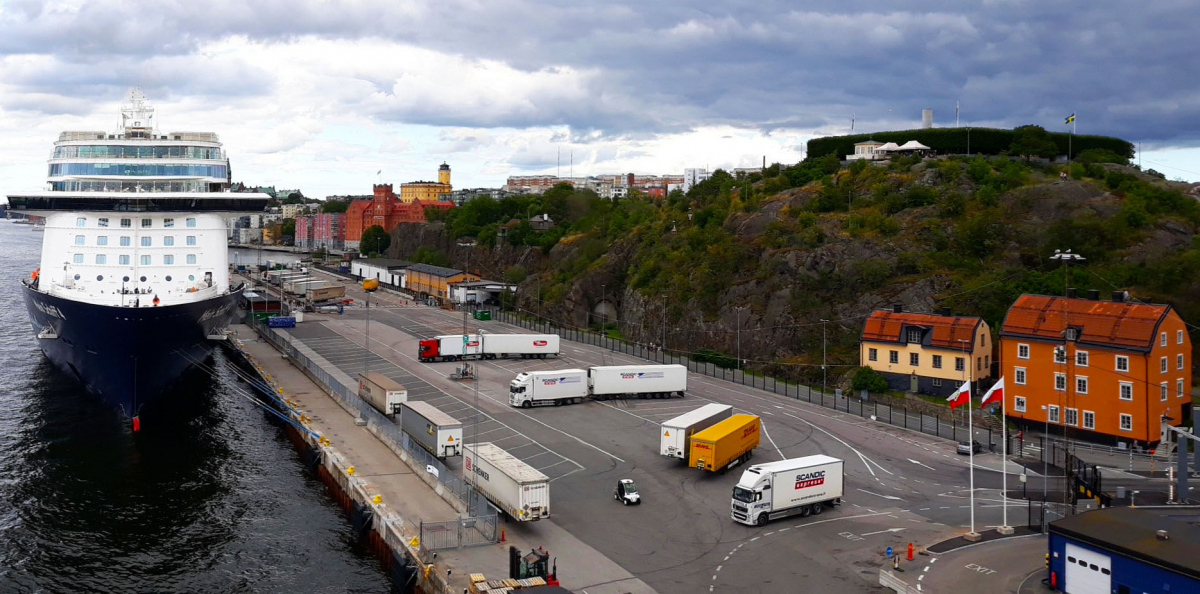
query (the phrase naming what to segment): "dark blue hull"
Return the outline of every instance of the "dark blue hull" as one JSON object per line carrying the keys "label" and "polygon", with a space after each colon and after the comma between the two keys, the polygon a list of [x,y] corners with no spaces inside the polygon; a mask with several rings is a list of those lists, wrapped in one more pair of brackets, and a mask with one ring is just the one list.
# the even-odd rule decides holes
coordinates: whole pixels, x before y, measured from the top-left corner
{"label": "dark blue hull", "polygon": [[[54,364],[125,415],[135,417],[147,403],[165,395],[188,368],[208,357],[216,344],[207,337],[226,328],[235,312],[241,289],[200,302],[162,307],[117,307],[84,303],[45,294],[23,285],[26,305],[40,348]],[[54,333],[44,332],[49,327]]]}

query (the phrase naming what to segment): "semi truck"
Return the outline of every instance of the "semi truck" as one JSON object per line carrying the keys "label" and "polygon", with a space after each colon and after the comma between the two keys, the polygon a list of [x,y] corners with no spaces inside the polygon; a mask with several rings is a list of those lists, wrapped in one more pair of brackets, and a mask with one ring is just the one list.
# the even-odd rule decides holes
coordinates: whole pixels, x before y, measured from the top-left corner
{"label": "semi truck", "polygon": [[286,293],[294,295],[304,295],[307,288],[316,288],[330,285],[330,282],[320,279],[315,279],[302,277],[284,283],[283,288]]}
{"label": "semi truck", "polygon": [[371,372],[359,374],[359,388],[358,395],[378,411],[390,417],[401,411],[401,405],[407,401],[408,393],[404,386],[380,373]]}
{"label": "semi truck", "polygon": [[579,402],[588,396],[588,371],[581,369],[567,369],[563,370],[522,372],[510,382],[510,406],[529,408],[533,406],[560,405]]}
{"label": "semi truck", "polygon": [[311,302],[319,302],[343,298],[346,292],[345,286],[339,284],[316,288],[310,288],[306,289],[306,298]]}
{"label": "semi truck", "polygon": [[750,458],[754,448],[759,445],[761,433],[761,418],[754,415],[737,414],[693,435],[691,439],[688,466],[706,471],[723,473],[729,468]]}
{"label": "semi truck", "polygon": [[660,455],[681,459],[686,459],[690,450],[690,439],[694,434],[707,428],[732,416],[732,406],[715,403],[711,403],[662,423],[660,435]]}
{"label": "semi truck", "polygon": [[[619,398],[666,398],[676,396],[683,397],[687,387],[687,369],[681,365],[634,365],[630,366],[590,366],[586,371],[577,369],[529,372],[521,373],[510,382],[510,406],[527,408],[537,405],[578,403],[585,398],[604,400]],[[575,378],[583,378],[583,383],[576,383]]]}
{"label": "semi truck", "polygon": [[444,458],[461,455],[461,449],[463,438],[463,428],[462,423],[428,403],[420,401],[403,402],[401,409],[401,429],[428,451],[438,458]]}
{"label": "semi truck", "polygon": [[733,520],[742,524],[763,526],[772,520],[792,515],[808,516],[821,514],[826,507],[840,504],[844,488],[844,461],[825,455],[813,455],[804,457],[754,465],[745,470],[733,490],[731,507]]}
{"label": "semi truck", "polygon": [[553,334],[494,334],[445,335],[419,341],[418,348],[418,357],[421,362],[442,361],[456,361],[473,358],[480,359],[492,359],[509,357],[532,358],[544,358],[549,355],[559,356],[560,352],[560,336]]}
{"label": "semi truck", "polygon": [[550,517],[550,500],[549,477],[518,459],[491,442],[466,444],[464,448],[464,467],[479,491],[496,506],[517,521],[534,521]]}

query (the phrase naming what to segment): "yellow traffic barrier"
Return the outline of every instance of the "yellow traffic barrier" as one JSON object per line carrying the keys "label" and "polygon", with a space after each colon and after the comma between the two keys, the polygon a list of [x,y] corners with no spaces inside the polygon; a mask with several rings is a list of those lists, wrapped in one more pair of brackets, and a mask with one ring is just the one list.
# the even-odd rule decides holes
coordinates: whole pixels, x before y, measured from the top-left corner
{"label": "yellow traffic barrier", "polygon": [[355,475],[355,470],[356,470],[354,466],[350,466],[347,470],[347,474],[351,476]]}
{"label": "yellow traffic barrier", "polygon": [[376,504],[381,504],[382,502],[382,496],[377,494],[373,497],[372,502]]}

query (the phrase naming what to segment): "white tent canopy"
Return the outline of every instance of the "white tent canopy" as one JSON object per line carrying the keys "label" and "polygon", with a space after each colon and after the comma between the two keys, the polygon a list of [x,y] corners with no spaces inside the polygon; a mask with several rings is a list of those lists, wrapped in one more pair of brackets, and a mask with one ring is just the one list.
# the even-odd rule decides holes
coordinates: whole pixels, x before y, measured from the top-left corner
{"label": "white tent canopy", "polygon": [[914,140],[911,140],[906,143],[898,147],[898,150],[930,150],[930,147],[924,145]]}
{"label": "white tent canopy", "polygon": [[882,152],[898,150],[901,148],[893,142],[889,142],[880,146],[875,149],[876,152]]}

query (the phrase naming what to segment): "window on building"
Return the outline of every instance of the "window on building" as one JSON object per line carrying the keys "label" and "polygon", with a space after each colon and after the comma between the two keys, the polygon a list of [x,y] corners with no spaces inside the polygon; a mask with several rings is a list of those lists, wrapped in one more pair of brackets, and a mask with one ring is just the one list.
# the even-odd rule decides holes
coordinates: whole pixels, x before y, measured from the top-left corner
{"label": "window on building", "polygon": [[1184,354],[1178,354],[1176,358],[1177,360],[1177,370],[1184,370]]}
{"label": "window on building", "polygon": [[1160,382],[1160,400],[1164,402],[1168,400],[1169,394],[1168,382]]}
{"label": "window on building", "polygon": [[98,236],[97,239],[97,245],[100,246],[107,246],[108,244],[108,237],[106,236]]}
{"label": "window on building", "polygon": [[174,256],[172,255],[164,255],[163,258],[163,264],[166,265],[173,265],[174,263]]}
{"label": "window on building", "polygon": [[119,258],[119,263],[120,265],[124,265],[126,266],[130,264],[130,256],[128,255],[120,255]]}
{"label": "window on building", "polygon": [[1073,341],[1077,340],[1078,330],[1075,328],[1068,328],[1065,333],[1066,340]]}
{"label": "window on building", "polygon": [[187,236],[186,239],[186,245],[191,246],[193,246],[197,245],[196,240],[196,236]]}
{"label": "window on building", "polygon": [[73,258],[73,262],[76,264],[83,264],[84,262],[84,255],[82,254],[74,254]]}
{"label": "window on building", "polygon": [[921,343],[921,331],[918,329],[910,329],[907,331],[908,343]]}
{"label": "window on building", "polygon": [[165,236],[163,239],[163,245],[166,246],[174,246],[174,237],[172,236]]}
{"label": "window on building", "polygon": [[933,368],[938,369],[942,368],[943,361],[943,357],[940,355],[932,355],[932,362]]}
{"label": "window on building", "polygon": [[1014,367],[1014,380],[1016,385],[1026,385],[1026,369],[1021,367]]}
{"label": "window on building", "polygon": [[980,334],[980,346],[982,347],[986,347],[987,345],[986,338],[986,334]]}
{"label": "window on building", "polygon": [[894,364],[898,364],[899,359],[898,355],[898,351],[892,350],[889,353],[889,363]]}
{"label": "window on building", "polygon": [[977,367],[977,371],[981,371],[983,367],[983,359],[979,358],[976,358]]}
{"label": "window on building", "polygon": [[1162,332],[1160,335],[1160,346],[1165,348],[1168,344],[1168,340],[1166,332]]}
{"label": "window on building", "polygon": [[120,221],[120,226],[123,228],[130,228],[131,226],[131,219],[127,218],[122,218]]}
{"label": "window on building", "polygon": [[1055,390],[1060,391],[1065,391],[1067,388],[1067,379],[1065,373],[1055,373],[1054,376]]}
{"label": "window on building", "polygon": [[165,218],[163,222],[163,226],[167,228],[175,227],[174,226],[174,219],[172,218]]}
{"label": "window on building", "polygon": [[1083,428],[1088,429],[1095,429],[1095,413],[1091,411],[1083,411]]}
{"label": "window on building", "polygon": [[1132,415],[1128,414],[1120,414],[1120,429],[1124,431],[1132,431],[1133,419]]}
{"label": "window on building", "polygon": [[1059,364],[1064,364],[1067,362],[1067,358],[1066,351],[1065,347],[1059,346],[1054,347],[1054,363]]}
{"label": "window on building", "polygon": [[186,221],[186,226],[190,228],[192,228],[196,227],[196,219],[194,218],[187,218]]}
{"label": "window on building", "polygon": [[1026,412],[1026,398],[1024,397],[1018,396],[1014,398],[1014,407],[1016,412]]}
{"label": "window on building", "polygon": [[1160,373],[1167,373],[1168,369],[1168,358],[1164,356],[1160,358]]}
{"label": "window on building", "polygon": [[152,219],[147,218],[143,218],[142,220],[141,218],[141,227],[144,228],[150,228],[152,225]]}
{"label": "window on building", "polygon": [[986,368],[990,368],[990,355],[985,355],[983,360],[985,369]]}
{"label": "window on building", "polygon": [[932,382],[933,387],[940,387],[942,386],[942,382],[941,378],[934,378],[933,377]]}
{"label": "window on building", "polygon": [[99,218],[98,221],[98,227],[108,227],[109,225],[109,219],[107,218]]}
{"label": "window on building", "polygon": [[140,245],[144,247],[148,247],[152,245],[152,238],[149,236],[142,236],[140,239]]}
{"label": "window on building", "polygon": [[1182,330],[1178,330],[1177,333],[1177,344],[1181,345],[1184,344],[1184,333]]}
{"label": "window on building", "polygon": [[1132,382],[1120,382],[1119,387],[1119,399],[1127,401],[1133,401],[1133,386]]}
{"label": "window on building", "polygon": [[1076,376],[1076,393],[1086,395],[1088,392],[1088,377],[1084,376]]}
{"label": "window on building", "polygon": [[877,348],[868,348],[868,361],[877,361]]}
{"label": "window on building", "polygon": [[1116,371],[1121,372],[1129,372],[1129,359],[1127,356],[1123,356],[1117,355],[1115,363]]}
{"label": "window on building", "polygon": [[79,227],[85,227],[87,221],[86,217],[78,217],[76,221],[76,226]]}
{"label": "window on building", "polygon": [[1177,379],[1176,384],[1177,398],[1182,398],[1184,395],[1184,379]]}
{"label": "window on building", "polygon": [[1089,362],[1089,353],[1086,351],[1076,351],[1076,365],[1080,367],[1087,367]]}
{"label": "window on building", "polygon": [[197,258],[195,254],[189,254],[186,256],[186,260],[187,264],[189,264],[193,265],[197,263]]}
{"label": "window on building", "polygon": [[955,371],[965,371],[965,358],[961,357],[955,357]]}
{"label": "window on building", "polygon": [[75,238],[75,245],[85,245],[85,236],[83,235],[76,235]]}
{"label": "window on building", "polygon": [[140,261],[141,265],[145,265],[147,266],[151,264],[151,256],[149,255],[143,255],[140,257]]}
{"label": "window on building", "polygon": [[95,264],[102,265],[106,264],[106,254],[96,254],[95,259]]}
{"label": "window on building", "polygon": [[1078,426],[1078,413],[1077,409],[1066,408],[1065,411],[1065,424],[1069,426]]}
{"label": "window on building", "polygon": [[1018,344],[1017,351],[1017,355],[1019,359],[1030,359],[1030,348],[1028,344]]}
{"label": "window on building", "polygon": [[910,358],[909,356],[911,366],[919,366],[919,353],[910,353]]}
{"label": "window on building", "polygon": [[1059,407],[1055,405],[1049,405],[1048,408],[1048,422],[1055,423],[1060,423],[1059,411]]}
{"label": "window on building", "polygon": [[127,247],[131,245],[131,238],[128,236],[121,236],[119,242],[120,246]]}

